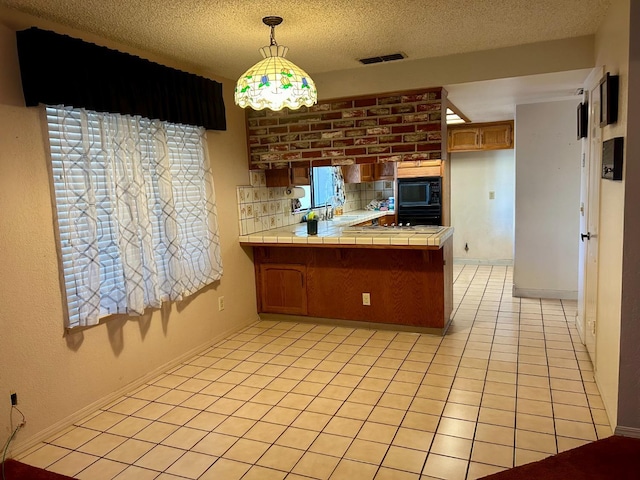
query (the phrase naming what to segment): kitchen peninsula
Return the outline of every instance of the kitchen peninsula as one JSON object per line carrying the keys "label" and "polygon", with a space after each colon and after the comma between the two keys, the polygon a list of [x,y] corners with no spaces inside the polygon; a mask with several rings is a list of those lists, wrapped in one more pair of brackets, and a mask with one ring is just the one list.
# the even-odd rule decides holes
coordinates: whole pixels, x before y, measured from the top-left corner
{"label": "kitchen peninsula", "polygon": [[304,223],[239,237],[241,244],[253,247],[256,281],[258,312],[307,317],[356,321],[405,326],[421,331],[444,333],[449,324],[453,305],[452,239],[453,227],[420,226],[405,228],[381,227],[354,227],[382,216],[386,213],[361,211],[319,223],[317,235],[308,235]]}

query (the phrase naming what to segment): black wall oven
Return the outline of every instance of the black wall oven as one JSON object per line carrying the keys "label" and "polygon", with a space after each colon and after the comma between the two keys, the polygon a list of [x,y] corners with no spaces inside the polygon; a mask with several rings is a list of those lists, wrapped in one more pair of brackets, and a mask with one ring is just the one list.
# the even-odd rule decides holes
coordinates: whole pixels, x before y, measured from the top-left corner
{"label": "black wall oven", "polygon": [[398,179],[397,198],[396,206],[398,215],[398,222],[404,225],[408,224],[415,225],[441,225],[442,220],[441,189],[441,177],[419,177],[415,178],[406,178]]}

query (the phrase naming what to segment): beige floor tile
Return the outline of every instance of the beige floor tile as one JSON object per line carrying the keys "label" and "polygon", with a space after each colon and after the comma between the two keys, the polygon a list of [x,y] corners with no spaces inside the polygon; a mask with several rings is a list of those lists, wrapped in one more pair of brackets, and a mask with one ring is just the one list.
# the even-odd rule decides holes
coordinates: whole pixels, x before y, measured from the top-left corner
{"label": "beige floor tile", "polygon": [[199,412],[198,410],[176,406],[165,414],[158,418],[158,420],[165,423],[169,423],[177,425],[184,425],[194,418]]}
{"label": "beige floor tile", "polygon": [[276,406],[272,408],[269,412],[262,417],[261,421],[270,423],[274,423],[287,426],[291,425],[294,421],[301,413],[301,411],[295,409]]}
{"label": "beige floor tile", "polygon": [[518,399],[526,399],[542,401],[551,402],[551,392],[549,388],[531,387],[532,386],[519,385],[517,389],[517,393]]}
{"label": "beige floor tile", "polygon": [[113,480],[155,480],[158,476],[158,472],[144,468],[132,465],[123,470],[121,473],[116,476]]}
{"label": "beige floor tile", "polygon": [[389,444],[394,437],[398,427],[394,426],[371,422],[365,422],[357,435],[357,438],[363,440],[367,440]]}
{"label": "beige floor tile", "polygon": [[475,462],[493,465],[508,468],[512,467],[514,462],[514,448],[510,446],[492,444],[478,441],[474,441],[471,457],[471,460]]}
{"label": "beige floor tile", "polygon": [[575,448],[579,447],[586,444],[591,442],[589,440],[570,438],[558,436],[557,439],[558,449],[558,453],[559,453]]}
{"label": "beige floor tile", "polygon": [[245,439],[239,439],[239,440],[223,454],[223,457],[229,459],[252,464],[258,460],[270,446],[270,444],[253,440]]}
{"label": "beige floor tile", "polygon": [[613,435],[613,433],[609,425],[596,425],[596,430],[598,438],[599,439],[601,439],[609,437]]}
{"label": "beige floor tile", "polygon": [[339,462],[330,479],[333,480],[341,480],[345,479],[354,480],[372,480],[375,476],[377,472],[377,466],[350,460],[344,459]]}
{"label": "beige floor tile", "polygon": [[119,446],[114,449],[107,454],[106,457],[112,460],[128,464],[132,464],[145,454],[151,450],[155,445],[152,443],[134,439],[128,439]]}
{"label": "beige floor tile", "polygon": [[555,420],[556,432],[557,435],[567,437],[592,441],[598,440],[593,423],[586,423],[574,421],[564,420],[556,418]]}
{"label": "beige floor tile", "polygon": [[554,435],[547,434],[517,429],[516,432],[516,447],[519,449],[531,450],[551,454],[557,453],[555,437]]}
{"label": "beige floor tile", "polygon": [[422,470],[427,456],[427,452],[396,446],[390,446],[387,452],[382,463],[382,466],[395,469],[409,471],[415,473],[420,473]]}
{"label": "beige floor tile", "polygon": [[518,466],[538,461],[548,457],[553,454],[541,452],[528,450],[524,449],[516,448],[515,453],[515,465],[513,466]]}
{"label": "beige floor tile", "polygon": [[413,399],[413,397],[408,395],[402,395],[390,393],[384,393],[381,397],[378,403],[378,406],[391,408],[403,410],[407,410]]}
{"label": "beige floor tile", "polygon": [[[257,403],[261,403],[269,405],[277,405],[287,394],[287,392],[283,392],[272,390],[263,390],[257,394],[252,398],[252,402]],[[212,406],[207,409],[209,411],[217,411],[211,408],[216,406],[215,402]],[[230,414],[234,412],[219,412],[222,413]],[[239,405],[233,411],[237,410],[241,405]],[[296,392],[299,393],[306,393],[304,392]],[[314,395],[315,393],[311,394]]]}
{"label": "beige floor tile", "polygon": [[98,436],[100,432],[86,428],[80,427],[71,427],[66,433],[49,440],[49,443],[61,447],[74,450]]}
{"label": "beige floor tile", "polygon": [[554,412],[554,416],[556,419],[560,419],[591,423],[593,422],[591,411],[589,408],[566,404],[554,403],[553,406]]}
{"label": "beige floor tile", "polygon": [[500,410],[511,411],[511,412],[515,411],[516,402],[516,398],[511,396],[496,395],[488,393],[484,393],[481,402],[481,406]]}
{"label": "beige floor tile", "polygon": [[552,397],[554,402],[573,406],[588,407],[589,405],[586,394],[579,392],[571,392],[559,390],[552,390]]}
{"label": "beige floor tile", "polygon": [[336,416],[360,420],[366,420],[374,407],[371,405],[362,404],[354,402],[348,401],[343,403],[342,407],[340,408],[336,414]]}
{"label": "beige floor tile", "polygon": [[201,476],[199,480],[218,480],[222,479],[229,480],[239,480],[248,471],[251,466],[248,464],[223,458],[220,458]]}
{"label": "beige floor tile", "polygon": [[239,439],[237,437],[229,436],[213,432],[208,434],[191,449],[193,451],[213,456],[221,456]]}
{"label": "beige floor tile", "polygon": [[244,438],[270,443],[272,443],[286,430],[287,426],[260,421],[259,420],[251,429],[245,433]]}
{"label": "beige floor tile", "polygon": [[364,423],[364,421],[344,418],[338,417],[333,417],[326,426],[323,431],[327,433],[354,438]]}
{"label": "beige floor tile", "polygon": [[259,420],[273,408],[269,405],[251,402],[247,402],[232,414],[233,416],[238,417],[254,420]]}
{"label": "beige floor tile", "polygon": [[330,415],[334,415],[337,411],[342,405],[342,401],[337,400],[329,398],[316,397],[306,408],[305,411],[308,412],[312,412]]}
{"label": "beige floor tile", "polygon": [[187,427],[199,429],[207,431],[211,431],[212,430],[225,420],[227,419],[227,416],[225,415],[205,411],[198,414],[185,425]]}
{"label": "beige floor tile", "polygon": [[220,398],[206,409],[206,411],[219,414],[226,415],[230,415],[232,414],[244,405],[243,401],[226,398]]}
{"label": "beige floor tile", "polygon": [[515,440],[515,432],[513,428],[508,427],[484,424],[485,423],[478,423],[474,440],[489,443],[493,443],[513,447]]}
{"label": "beige floor tile", "polygon": [[160,471],[160,472],[165,470],[183,455],[185,451],[180,449],[161,445],[155,446],[135,462],[135,465],[144,468]]}
{"label": "beige floor tile", "polygon": [[540,376],[523,374],[519,374],[517,380],[517,384],[520,386],[525,386],[549,389],[550,385],[549,378],[545,376]]}
{"label": "beige floor tile", "polygon": [[128,437],[132,437],[143,429],[153,423],[149,420],[135,417],[128,417],[107,430],[108,433],[121,436]]}
{"label": "beige floor tile", "polygon": [[430,451],[432,453],[468,460],[471,453],[472,441],[469,439],[440,434],[436,434]]}
{"label": "beige floor tile", "polygon": [[517,406],[517,413],[524,413],[534,415],[552,417],[553,415],[552,405],[551,402],[545,401],[540,401],[528,399],[518,399]]}
{"label": "beige floor tile", "polygon": [[111,480],[128,467],[127,465],[119,462],[112,461],[107,459],[101,458],[79,473],[74,476],[81,480]]}
{"label": "beige floor tile", "polygon": [[233,417],[229,417],[217,427],[215,428],[215,432],[238,437],[242,437],[249,429],[255,425],[256,421],[247,419]]}
{"label": "beige floor tile", "polygon": [[501,410],[482,406],[479,413],[478,421],[482,423],[513,428],[515,425],[515,413],[510,411]]}
{"label": "beige floor tile", "polygon": [[516,417],[516,424],[518,429],[530,431],[555,435],[555,427],[553,418],[549,417],[528,414],[522,413],[518,413]]}
{"label": "beige floor tile", "polygon": [[439,434],[453,436],[468,439],[473,439],[476,426],[475,422],[468,421],[450,418],[442,418],[437,428],[437,433]]}
{"label": "beige floor tile", "polygon": [[249,470],[242,478],[244,480],[282,480],[286,477],[287,473],[286,472],[265,467],[257,466],[252,466]]}
{"label": "beige floor tile", "polygon": [[424,468],[422,474],[426,476],[450,480],[464,480],[465,478],[468,464],[468,461],[435,454],[429,454]]}
{"label": "beige floor tile", "polygon": [[276,442],[276,444],[292,447],[292,448],[307,449],[311,445],[318,435],[319,432],[291,427],[288,427],[283,433]]}
{"label": "beige floor tile", "polygon": [[338,457],[342,457],[349,447],[352,442],[352,438],[325,433],[318,434],[318,436],[309,448],[309,451],[322,454]]}
{"label": "beige floor tile", "polygon": [[422,477],[415,473],[392,469],[384,467],[380,467],[378,470],[374,480],[418,480]]}
{"label": "beige floor tile", "polygon": [[166,470],[167,473],[189,478],[192,479],[197,479],[218,459],[215,457],[194,452],[187,452],[181,457]]}
{"label": "beige floor tile", "polygon": [[94,463],[100,458],[98,457],[80,452],[73,451],[66,455],[47,467],[47,470],[67,476],[74,476]]}
{"label": "beige floor tile", "polygon": [[472,461],[470,462],[467,476],[467,480],[474,480],[479,479],[492,474],[505,470],[505,467],[500,467],[493,465],[488,465]]}
{"label": "beige floor tile", "polygon": [[300,450],[288,447],[276,445],[272,445],[257,462],[258,465],[284,471],[290,471],[304,454],[304,450]]}
{"label": "beige floor tile", "polygon": [[291,424],[293,427],[316,431],[321,432],[332,417],[326,414],[306,411],[300,413],[293,423]]}
{"label": "beige floor tile", "polygon": [[357,387],[349,397],[348,401],[374,406],[375,406],[381,397],[383,392],[378,392],[369,390],[365,390]]}
{"label": "beige floor tile", "polygon": [[185,427],[180,427],[162,442],[163,445],[179,448],[184,450],[188,450],[190,449],[206,436],[207,432],[202,430]]}
{"label": "beige floor tile", "polygon": [[358,439],[355,439],[352,443],[344,455],[345,458],[378,465],[381,463],[389,446],[387,444]]}
{"label": "beige floor tile", "polygon": [[294,473],[322,480],[328,479],[339,462],[338,458],[333,457],[312,452],[306,452],[293,469],[293,473]]}
{"label": "beige floor tile", "polygon": [[474,392],[464,391],[452,389],[449,395],[447,400],[448,402],[457,403],[475,406],[480,406],[482,394],[478,392]]}
{"label": "beige floor tile", "polygon": [[392,442],[395,445],[428,452],[434,437],[433,433],[402,427],[404,428],[399,428]]}
{"label": "beige floor tile", "polygon": [[452,403],[447,403],[442,414],[445,417],[458,419],[462,420],[473,421],[477,421],[479,411],[479,407],[475,406]]}
{"label": "beige floor tile", "polygon": [[[370,422],[374,422],[397,426],[401,424],[404,418],[406,411],[398,409],[379,406],[375,406],[367,420]],[[423,400],[421,399],[415,399],[418,400]]]}

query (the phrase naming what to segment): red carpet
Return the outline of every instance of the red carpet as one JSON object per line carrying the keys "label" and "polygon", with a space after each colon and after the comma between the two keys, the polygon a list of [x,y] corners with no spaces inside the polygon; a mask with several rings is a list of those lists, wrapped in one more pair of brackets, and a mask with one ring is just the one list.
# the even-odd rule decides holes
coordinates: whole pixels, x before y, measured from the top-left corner
{"label": "red carpet", "polygon": [[9,459],[5,461],[4,468],[5,476],[6,480],[73,480],[72,478],[67,476],[48,471]]}
{"label": "red carpet", "polygon": [[540,461],[525,465],[484,477],[482,479],[499,480],[519,480],[530,479],[553,480],[570,480],[574,479],[587,480],[602,480],[607,479],[624,480],[631,479],[636,480],[640,478],[640,439],[617,436],[613,436],[559,454]]}

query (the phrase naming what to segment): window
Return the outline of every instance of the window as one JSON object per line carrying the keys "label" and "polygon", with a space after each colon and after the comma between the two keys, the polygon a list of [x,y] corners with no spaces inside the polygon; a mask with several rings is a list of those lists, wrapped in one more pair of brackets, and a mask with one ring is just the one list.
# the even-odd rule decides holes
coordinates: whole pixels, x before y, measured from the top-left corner
{"label": "window", "polygon": [[337,174],[340,167],[313,167],[311,170],[311,178],[310,185],[301,187],[305,189],[305,197],[299,200],[301,204],[300,208],[304,210],[311,208],[317,208],[336,203],[336,198],[337,186],[340,180]]}
{"label": "window", "polygon": [[67,327],[94,325],[101,317],[118,313],[142,315],[146,307],[159,307],[165,300],[180,300],[221,277],[222,273],[213,186],[206,156],[204,129],[128,116],[98,113],[64,107],[46,107],[60,250],[68,314]]}

